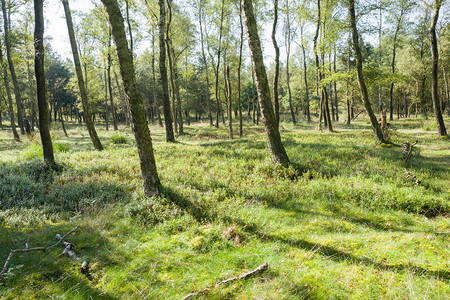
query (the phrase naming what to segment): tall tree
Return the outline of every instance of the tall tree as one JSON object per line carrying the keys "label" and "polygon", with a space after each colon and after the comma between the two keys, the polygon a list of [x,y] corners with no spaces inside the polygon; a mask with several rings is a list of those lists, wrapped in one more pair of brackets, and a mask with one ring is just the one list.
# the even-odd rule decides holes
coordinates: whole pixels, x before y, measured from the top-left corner
{"label": "tall tree", "polygon": [[386,143],[383,133],[379,124],[375,116],[371,106],[368,93],[363,74],[362,57],[361,50],[359,44],[359,37],[357,28],[356,23],[355,4],[355,0],[348,0],[348,8],[350,20],[350,26],[352,31],[353,43],[353,49],[356,59],[356,65],[358,82],[360,89],[363,102],[365,108],[370,120],[372,128],[377,139],[382,143]]}
{"label": "tall tree", "polygon": [[286,164],[290,162],[282,142],[278,126],[272,104],[266,70],[264,65],[260,39],[258,34],[256,21],[251,0],[241,0],[242,11],[243,11],[251,57],[257,88],[259,102],[268,146],[272,159],[275,163]]}
{"label": "tall tree", "polygon": [[71,13],[68,0],[61,0],[64,8],[66,21],[68,29],[69,38],[71,46],[77,79],[82,102],[86,125],[91,139],[95,148],[100,151],[103,150],[103,147],[95,129],[93,121],[90,112],[87,94],[85,82],[83,77],[79,55],[74,31]]}
{"label": "tall tree", "polygon": [[44,70],[44,27],[43,4],[43,0],[34,0],[35,20],[34,45],[35,47],[35,73],[37,89],[38,108],[39,120],[39,128],[43,150],[44,160],[47,166],[54,168],[56,167],[53,150],[49,125],[48,102],[47,104],[46,86]]}
{"label": "tall tree", "polygon": [[285,33],[286,60],[286,81],[288,93],[288,102],[292,120],[294,125],[296,124],[296,120],[294,111],[292,103],[292,94],[290,84],[290,70],[289,66],[290,60],[291,45],[293,37],[291,26],[292,28],[292,26],[290,18],[290,14],[289,9],[290,9],[288,0],[286,0],[285,15],[286,16],[284,29]]}
{"label": "tall tree", "polygon": [[227,95],[226,93],[227,99],[227,118],[229,133],[229,138],[232,139],[233,139],[232,120],[232,109],[231,92],[231,88],[230,71],[229,66],[226,66],[226,79]]}
{"label": "tall tree", "polygon": [[112,31],[121,73],[124,84],[125,90],[130,106],[131,116],[136,143],[140,160],[141,172],[143,177],[145,194],[149,197],[159,193],[161,186],[158,175],[155,161],[150,133],[148,126],[148,122],[144,107],[142,96],[139,90],[136,80],[132,57],[128,47],[124,25],[124,20],[122,16],[116,0],[102,0],[107,12]]}
{"label": "tall tree", "polygon": [[[278,124],[279,122],[279,107],[278,92],[279,70],[280,60],[279,62],[280,56],[280,51],[277,43],[276,36],[276,30],[278,18],[278,0],[274,0],[274,15],[273,19],[272,36],[271,34],[272,41],[275,51],[275,63],[274,68],[273,91],[273,102],[276,120]],[[294,123],[295,125],[295,119],[293,119]]]}
{"label": "tall tree", "polygon": [[12,58],[12,52],[10,38],[9,33],[10,29],[10,25],[9,16],[7,12],[6,4],[6,0],[1,0],[2,6],[3,17],[4,29],[4,34],[6,50],[7,59],[10,71],[11,78],[13,83],[15,97],[16,101],[18,118],[18,124],[21,130],[21,134],[25,134],[24,117],[25,113],[22,100],[21,91]]}
{"label": "tall tree", "polygon": [[1,42],[0,44],[0,64],[3,71],[3,78],[7,95],[8,106],[10,119],[10,124],[13,134],[15,140],[20,141],[20,137],[16,129],[15,120],[15,116],[14,112],[12,98],[9,83],[9,78],[7,72],[7,68],[4,63],[3,58],[3,52],[1,48]]}
{"label": "tall tree", "polygon": [[206,58],[204,43],[204,31],[202,23],[204,17],[203,0],[199,0],[198,5],[198,17],[200,30],[201,46],[202,60],[206,79],[207,89],[207,96],[206,100],[207,104],[208,117],[211,127],[213,124],[213,122],[210,104],[210,86],[209,81],[208,64]]}
{"label": "tall tree", "polygon": [[438,80],[438,62],[439,58],[438,47],[436,32],[436,25],[439,17],[439,13],[443,0],[434,0],[433,11],[433,16],[431,24],[429,29],[431,45],[432,65],[432,95],[434,115],[435,115],[437,125],[437,129],[439,136],[447,136],[447,133],[444,121],[443,120],[441,107],[439,99]]}
{"label": "tall tree", "polygon": [[165,35],[165,7],[164,0],[159,0],[160,15],[159,22],[159,43],[160,53],[159,64],[161,81],[162,93],[163,107],[166,137],[166,142],[175,142],[174,132],[173,130],[171,110],[170,105],[168,85],[168,78],[166,64],[166,58]]}

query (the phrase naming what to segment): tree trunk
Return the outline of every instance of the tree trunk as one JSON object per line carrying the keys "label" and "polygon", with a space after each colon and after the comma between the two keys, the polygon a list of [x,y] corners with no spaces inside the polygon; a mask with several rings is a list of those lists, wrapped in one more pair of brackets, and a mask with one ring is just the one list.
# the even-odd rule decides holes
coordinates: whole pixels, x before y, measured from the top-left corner
{"label": "tree trunk", "polygon": [[436,31],[436,26],[439,16],[439,11],[443,0],[434,0],[434,12],[430,28],[429,30],[430,34],[431,45],[432,65],[432,95],[434,115],[435,115],[437,126],[437,130],[440,137],[447,136],[446,128],[443,120],[442,111],[440,107],[439,95],[438,84],[438,53]]}
{"label": "tree trunk", "polygon": [[129,107],[123,94],[121,85],[119,83],[117,74],[115,70],[114,69],[114,73],[116,85],[121,99],[122,107],[123,112],[126,124],[128,126],[130,125],[129,120]]}
{"label": "tree trunk", "polygon": [[226,76],[227,96],[227,117],[229,136],[230,139],[233,139],[232,118],[232,109],[231,94],[231,90],[230,73],[229,66],[227,66],[226,69]]}
{"label": "tree trunk", "polygon": [[275,163],[288,164],[289,160],[282,142],[277,122],[275,116],[270,95],[270,91],[265,68],[263,61],[263,57],[261,48],[261,44],[257,30],[257,23],[253,11],[252,0],[242,0],[241,3],[244,16],[252,63],[256,81],[258,94],[262,117],[269,149],[272,159]]}
{"label": "tree trunk", "polygon": [[132,62],[134,58],[133,53],[134,49],[133,42],[133,38],[131,25],[129,15],[129,4],[128,0],[125,0],[126,10],[126,19],[128,30],[130,42],[130,52],[132,60]]}
{"label": "tree trunk", "polygon": [[219,97],[219,74],[220,62],[221,52],[222,48],[221,47],[223,31],[224,12],[224,0],[222,0],[221,5],[221,15],[219,31],[218,49],[217,52],[217,64],[218,65],[214,66],[214,60],[212,60],[212,62],[215,74],[215,87],[216,109],[216,118],[215,127],[218,128],[219,126],[219,118],[221,110],[221,105]]}
{"label": "tree trunk", "polygon": [[305,93],[305,98],[306,104],[305,102],[306,110],[307,122],[309,123],[311,122],[310,107],[310,103],[308,89],[307,70],[306,55],[303,37],[303,28],[304,24],[303,23],[300,27],[301,37],[301,45],[303,57],[303,66],[304,72],[305,88],[306,92]]}
{"label": "tree trunk", "polygon": [[172,79],[174,95],[176,100],[176,107],[172,108],[175,110],[176,115],[176,119],[178,126],[179,131],[179,135],[183,135],[184,134],[183,129],[183,119],[182,114],[181,99],[179,85],[179,78],[178,71],[177,58],[171,41],[169,38],[168,43],[168,48],[170,52],[169,56],[173,57],[172,58],[172,67],[171,74],[173,74],[173,78]]}
{"label": "tree trunk", "polygon": [[3,19],[4,27],[4,34],[6,50],[7,58],[8,63],[13,84],[15,97],[16,101],[18,118],[18,123],[21,133],[21,134],[25,134],[24,121],[23,123],[25,113],[24,109],[21,95],[21,91],[18,80],[16,74],[14,65],[12,59],[12,53],[9,35],[10,28],[9,19],[6,9],[6,0],[1,0],[2,4]]}
{"label": "tree trunk", "polygon": [[139,156],[142,175],[143,177],[145,194],[149,197],[159,193],[161,188],[156,166],[148,123],[144,108],[143,100],[136,81],[132,57],[129,51],[124,26],[124,21],[117,3],[115,0],[101,0],[105,7],[112,30],[114,40],[121,73],[124,84],[126,94],[130,105],[132,124]]}
{"label": "tree trunk", "polygon": [[157,97],[156,88],[156,82],[155,61],[155,50],[156,52],[155,45],[155,34],[154,27],[152,27],[152,89],[153,101],[154,103],[157,116],[159,125],[161,127],[163,127],[163,125],[160,112],[160,104],[159,97]]}
{"label": "tree trunk", "polygon": [[54,158],[53,150],[50,132],[48,116],[48,105],[46,97],[46,86],[44,70],[44,27],[43,4],[43,0],[34,0],[35,20],[34,45],[35,49],[35,72],[37,88],[38,109],[39,115],[39,127],[42,145],[45,164],[54,169],[56,165]]}
{"label": "tree trunk", "polygon": [[160,15],[159,24],[159,39],[160,55],[159,64],[161,80],[162,93],[163,107],[166,137],[166,142],[175,142],[174,132],[173,131],[172,118],[170,104],[168,86],[168,79],[166,65],[166,60],[165,37],[165,9],[164,0],[159,0]]}
{"label": "tree trunk", "polygon": [[243,41],[243,29],[242,16],[242,12],[239,8],[240,29],[240,42],[239,53],[238,74],[238,101],[237,99],[239,114],[239,136],[242,137],[243,135],[243,118],[242,114],[241,93],[241,71],[242,61]]}
{"label": "tree trunk", "polygon": [[[286,52],[286,80],[288,92],[288,97],[289,109],[290,111],[293,124],[296,125],[296,120],[293,108],[292,101],[292,95],[290,86],[290,82],[289,61],[290,57],[291,39],[291,28],[290,24],[288,8],[286,13],[287,23],[287,28],[285,36]],[[288,3],[285,4],[288,6]]]}
{"label": "tree trunk", "polygon": [[104,149],[99,139],[96,131],[94,125],[93,120],[90,113],[85,83],[83,77],[78,50],[75,38],[72,19],[68,0],[62,0],[64,8],[66,20],[73,57],[78,82],[82,103],[85,121],[91,139],[95,148],[100,151]]}
{"label": "tree trunk", "polygon": [[213,126],[213,122],[210,104],[210,86],[209,81],[208,66],[205,53],[204,44],[204,38],[202,20],[202,0],[200,0],[199,3],[199,20],[200,34],[201,42],[202,60],[205,70],[205,74],[207,86],[207,97],[206,101],[207,107],[208,117],[210,124],[210,126]]}
{"label": "tree trunk", "polygon": [[[279,124],[279,110],[278,91],[279,69],[279,62],[280,52],[276,39],[276,31],[278,16],[278,0],[274,0],[274,18],[273,23],[272,34],[271,36],[273,44],[275,51],[275,64],[274,68],[273,91],[273,102],[275,115],[277,123]],[[294,119],[294,123],[295,125],[295,121]]]}
{"label": "tree trunk", "polygon": [[28,84],[30,93],[31,116],[31,130],[34,131],[35,124],[36,126],[37,124],[36,105],[35,92],[34,87],[35,85],[33,81],[32,71],[31,70],[29,61],[27,59],[27,61]]}
{"label": "tree trunk", "polygon": [[60,99],[58,95],[57,97],[58,105],[59,110],[58,108],[60,120],[63,131],[66,137],[68,137],[67,131],[66,130],[64,121],[63,114],[62,104]]}
{"label": "tree trunk", "polygon": [[16,129],[15,120],[12,98],[9,83],[9,78],[7,73],[7,69],[4,63],[3,58],[3,52],[1,48],[1,42],[0,45],[0,63],[3,70],[3,78],[7,95],[8,105],[9,114],[10,118],[10,123],[13,134],[15,140],[20,141],[20,137]]}
{"label": "tree trunk", "polygon": [[109,121],[108,97],[108,87],[107,72],[105,68],[104,73],[104,85],[105,89],[104,104],[104,111],[105,127],[106,131],[109,131]]}
{"label": "tree trunk", "polygon": [[118,129],[116,115],[115,106],[114,106],[112,89],[111,78],[111,71],[112,59],[110,51],[111,43],[111,28],[109,29],[108,48],[108,54],[107,58],[108,62],[107,71],[107,80],[109,95],[110,104],[114,130],[117,131]]}
{"label": "tree trunk", "polygon": [[380,126],[373,112],[369,99],[367,88],[364,80],[363,73],[362,60],[362,56],[359,45],[359,37],[356,25],[356,21],[355,10],[354,4],[355,0],[348,0],[348,7],[350,19],[350,26],[352,31],[353,41],[353,48],[356,58],[357,76],[363,102],[371,123],[372,128],[374,132],[376,138],[382,143],[386,143]]}
{"label": "tree trunk", "polygon": [[[317,22],[315,34],[313,38],[313,50],[315,58],[316,72],[316,92],[317,96],[319,96],[318,89],[318,85],[320,78],[320,65],[318,51],[317,40],[319,36],[321,20],[321,8],[320,6],[321,0],[317,0],[318,11]],[[322,131],[322,126],[323,106],[323,95],[319,101],[319,120],[318,129]]]}

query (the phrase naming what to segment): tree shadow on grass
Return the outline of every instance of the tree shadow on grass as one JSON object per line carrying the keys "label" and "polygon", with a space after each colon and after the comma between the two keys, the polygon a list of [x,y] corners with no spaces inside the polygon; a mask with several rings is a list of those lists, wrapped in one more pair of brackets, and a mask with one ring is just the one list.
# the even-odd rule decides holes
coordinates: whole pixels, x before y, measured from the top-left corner
{"label": "tree shadow on grass", "polygon": [[[323,257],[338,262],[346,262],[358,265],[362,265],[383,271],[404,272],[408,271],[413,273],[413,275],[431,277],[440,280],[450,280],[450,270],[429,270],[419,266],[415,266],[411,264],[393,264],[378,262],[372,259],[365,257],[358,257],[350,253],[337,249],[333,247],[312,242],[302,239],[285,238],[264,232],[256,223],[249,224],[239,219],[233,218],[233,222],[239,225],[250,234],[256,235],[259,239],[271,242],[278,242],[286,245],[290,247],[295,247],[307,251],[319,253]],[[229,221],[231,220],[225,217],[225,220]]]}

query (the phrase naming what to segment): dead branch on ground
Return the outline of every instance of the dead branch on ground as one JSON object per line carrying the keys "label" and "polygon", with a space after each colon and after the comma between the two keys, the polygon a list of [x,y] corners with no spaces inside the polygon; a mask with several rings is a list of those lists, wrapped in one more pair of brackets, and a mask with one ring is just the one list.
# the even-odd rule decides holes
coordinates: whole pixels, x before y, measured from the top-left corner
{"label": "dead branch on ground", "polygon": [[183,298],[181,299],[183,300],[187,300],[192,298],[202,293],[208,292],[211,288],[214,288],[219,286],[225,284],[238,280],[247,278],[251,276],[261,272],[267,269],[268,268],[268,264],[269,263],[265,262],[263,264],[253,270],[250,271],[233,278],[223,280],[217,283],[211,285],[201,290],[195,291],[194,291]]}

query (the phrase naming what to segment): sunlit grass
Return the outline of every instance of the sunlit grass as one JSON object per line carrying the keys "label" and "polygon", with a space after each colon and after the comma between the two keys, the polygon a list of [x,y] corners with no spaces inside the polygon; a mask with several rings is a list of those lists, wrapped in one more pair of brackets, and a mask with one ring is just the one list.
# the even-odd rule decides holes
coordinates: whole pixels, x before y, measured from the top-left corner
{"label": "sunlit grass", "polygon": [[[10,271],[0,284],[0,298],[36,298],[57,297],[69,299],[107,298],[116,299],[180,299],[191,291],[202,288],[222,279],[238,275],[267,261],[270,269],[257,276],[212,290],[199,299],[299,299],[303,298],[446,299],[450,293],[450,250],[448,246],[450,199],[449,181],[450,153],[448,142],[423,129],[426,119],[394,120],[390,138],[395,145],[419,139],[420,155],[404,163],[400,146],[382,148],[377,145],[368,125],[364,121],[347,126],[343,124],[335,126],[337,133],[317,132],[311,124],[283,124],[282,137],[293,165],[288,170],[275,166],[270,161],[262,127],[244,124],[244,137],[229,141],[226,126],[216,129],[205,124],[185,127],[185,134],[174,144],[165,144],[164,129],[156,126],[151,127],[159,175],[163,184],[163,195],[150,199],[144,197],[137,153],[130,128],[121,125],[118,132],[98,130],[106,151],[95,151],[83,126],[68,123],[68,139],[55,124],[53,134],[56,160],[64,169],[59,173],[46,171],[42,166],[37,134],[31,141],[24,136],[21,143],[12,141],[10,132],[1,130],[0,196],[0,264],[4,263],[10,249],[23,248],[26,241],[30,247],[52,245],[56,233],[64,233],[79,225],[77,232],[68,239],[75,244],[76,254],[91,263],[91,279],[80,274],[77,263],[59,256],[63,248],[57,247],[45,253],[35,252],[13,258]],[[418,186],[406,176],[405,169],[422,181]],[[124,137],[128,143],[115,145],[112,136]]]}

